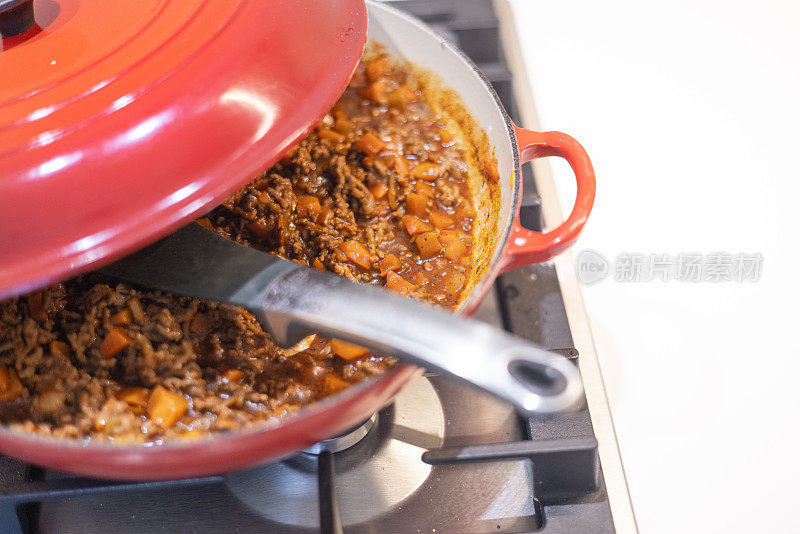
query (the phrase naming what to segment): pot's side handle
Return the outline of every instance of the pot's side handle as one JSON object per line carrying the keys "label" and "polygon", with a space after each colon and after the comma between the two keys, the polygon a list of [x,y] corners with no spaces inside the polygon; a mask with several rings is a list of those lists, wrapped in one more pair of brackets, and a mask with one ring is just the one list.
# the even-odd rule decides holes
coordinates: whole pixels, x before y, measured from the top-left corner
{"label": "pot's side handle", "polygon": [[526,229],[520,224],[519,213],[516,214],[509,240],[504,255],[502,267],[503,272],[519,267],[548,260],[561,253],[577,239],[591,211],[595,195],[595,176],[591,162],[586,152],[578,142],[568,135],[560,132],[538,132],[521,128],[515,126],[515,132],[523,164],[541,157],[558,156],[567,160],[573,170],[577,183],[577,190],[575,203],[569,216],[559,227],[547,232],[538,232]]}

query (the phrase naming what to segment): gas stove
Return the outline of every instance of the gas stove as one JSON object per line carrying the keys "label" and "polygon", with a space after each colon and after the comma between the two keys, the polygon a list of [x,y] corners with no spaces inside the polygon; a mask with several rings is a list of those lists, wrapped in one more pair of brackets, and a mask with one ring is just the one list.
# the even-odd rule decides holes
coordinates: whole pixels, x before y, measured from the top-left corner
{"label": "gas stove", "polygon": [[[575,413],[529,419],[520,418],[511,406],[442,376],[427,374],[409,385],[392,404],[350,432],[314,446],[286,460],[226,475],[164,482],[117,482],[83,478],[31,466],[0,455],[0,532],[118,533],[145,532],[405,533],[410,532],[455,533],[602,533],[634,531],[635,527],[603,389],[584,316],[575,315],[581,303],[574,277],[563,259],[516,270],[500,277],[475,316],[579,362],[587,388],[587,407]],[[530,105],[521,90],[514,94],[515,77],[522,76],[515,64],[513,33],[506,24],[508,5],[488,0],[410,0],[389,2],[421,18],[470,55],[488,77],[513,119],[531,127]],[[521,217],[525,226],[540,230],[557,205],[550,188],[541,199],[536,189],[548,188],[546,170],[524,168],[525,192]]]}

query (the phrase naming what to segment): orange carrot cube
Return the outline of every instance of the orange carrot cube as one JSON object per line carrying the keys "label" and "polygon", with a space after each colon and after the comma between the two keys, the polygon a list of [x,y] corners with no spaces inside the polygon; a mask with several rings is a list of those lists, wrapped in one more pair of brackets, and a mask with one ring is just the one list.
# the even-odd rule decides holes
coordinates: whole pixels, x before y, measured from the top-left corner
{"label": "orange carrot cube", "polygon": [[150,393],[148,389],[139,387],[133,387],[129,388],[125,388],[116,393],[115,397],[133,407],[143,409],[147,406]]}
{"label": "orange carrot cube", "polygon": [[380,274],[384,277],[390,271],[396,270],[402,265],[396,255],[390,253],[385,255],[385,257],[381,260],[379,264]]}
{"label": "orange carrot cube", "polygon": [[101,354],[105,357],[109,358],[114,356],[132,344],[134,342],[120,329],[115,327],[111,329],[101,343],[100,348]]}
{"label": "orange carrot cube", "polygon": [[114,314],[111,318],[111,323],[116,326],[122,326],[130,324],[132,320],[132,315],[130,309],[126,308]]}
{"label": "orange carrot cube", "polygon": [[428,213],[427,206],[429,198],[424,195],[416,193],[408,193],[406,196],[406,211],[411,214],[419,218],[426,218]]}
{"label": "orange carrot cube", "polygon": [[439,176],[441,172],[441,165],[434,163],[422,163],[417,165],[412,169],[411,173],[414,178],[429,181],[435,181]]}
{"label": "orange carrot cube", "polygon": [[308,217],[314,219],[321,213],[322,209],[318,198],[310,195],[305,195],[298,198],[296,204],[296,213],[301,217]]}
{"label": "orange carrot cube", "polygon": [[385,145],[380,138],[371,133],[367,132],[360,137],[356,142],[356,146],[363,152],[369,156],[374,156],[386,148]]}
{"label": "orange carrot cube", "polygon": [[318,131],[318,136],[322,139],[329,140],[335,142],[340,142],[344,140],[345,136],[338,132],[332,130],[326,129],[322,129]]}
{"label": "orange carrot cube", "polygon": [[432,232],[428,232],[418,236],[415,240],[415,243],[422,259],[429,259],[437,255],[441,251],[442,247],[441,243],[439,242],[436,234]]}
{"label": "orange carrot cube", "polygon": [[380,200],[387,194],[388,190],[388,185],[383,182],[378,182],[369,188],[371,193],[376,200]]}
{"label": "orange carrot cube", "polygon": [[361,346],[337,339],[331,339],[330,344],[331,348],[335,354],[347,360],[351,360],[362,356],[368,353],[369,349]]}
{"label": "orange carrot cube", "polygon": [[466,255],[468,249],[460,240],[456,239],[451,242],[445,246],[444,251],[444,256],[451,260],[457,260]]}
{"label": "orange carrot cube", "polygon": [[365,64],[365,73],[367,80],[371,83],[378,81],[381,77],[385,75],[388,69],[388,65],[385,58],[377,58]]}
{"label": "orange carrot cube", "polygon": [[405,159],[399,154],[395,154],[393,164],[395,172],[400,176],[405,178],[409,176],[409,171],[407,163]]}
{"label": "orange carrot cube", "polygon": [[24,387],[21,383],[15,371],[4,365],[0,366],[0,402],[10,402],[15,400],[21,396],[24,391]]}
{"label": "orange carrot cube", "polygon": [[351,261],[363,268],[368,270],[372,268],[372,261],[369,251],[358,241],[351,240],[342,243],[336,248],[341,252]]}
{"label": "orange carrot cube", "polygon": [[150,395],[147,405],[147,413],[151,420],[158,425],[165,428],[169,428],[175,425],[188,410],[188,401],[181,395],[168,390],[158,384],[153,390]]}
{"label": "orange carrot cube", "polygon": [[432,225],[436,228],[443,229],[450,228],[455,225],[455,219],[449,215],[445,213],[439,212],[431,212],[429,219]]}
{"label": "orange carrot cube", "polygon": [[386,286],[388,290],[394,291],[403,295],[408,295],[417,290],[416,286],[407,281],[399,275],[390,270],[386,275],[387,279],[387,283]]}
{"label": "orange carrot cube", "polygon": [[432,231],[433,229],[430,225],[416,217],[412,215],[404,215],[401,219],[402,224],[405,226],[407,232],[412,236]]}

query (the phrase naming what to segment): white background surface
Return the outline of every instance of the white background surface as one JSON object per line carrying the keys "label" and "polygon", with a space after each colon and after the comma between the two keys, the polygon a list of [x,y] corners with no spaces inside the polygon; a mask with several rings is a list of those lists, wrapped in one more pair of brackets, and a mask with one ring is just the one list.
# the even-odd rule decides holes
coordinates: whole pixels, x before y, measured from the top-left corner
{"label": "white background surface", "polygon": [[[795,273],[800,265],[800,170],[800,1],[667,3],[511,0],[542,128],[564,130],[579,139],[588,150],[597,171],[598,194],[592,218],[574,252],[593,248],[612,260],[618,253],[759,252],[765,256],[761,279],[758,283],[604,282],[583,288],[637,518],[641,532],[800,532],[800,351],[798,345],[800,285]],[[566,165],[552,162],[565,211],[574,195],[571,173]]]}

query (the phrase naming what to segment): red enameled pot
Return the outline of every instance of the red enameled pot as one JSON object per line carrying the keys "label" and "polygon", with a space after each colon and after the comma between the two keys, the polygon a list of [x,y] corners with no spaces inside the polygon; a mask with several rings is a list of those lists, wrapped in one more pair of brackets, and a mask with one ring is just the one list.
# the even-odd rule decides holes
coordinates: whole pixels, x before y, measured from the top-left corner
{"label": "red enameled pot", "polygon": [[[586,221],[594,201],[595,187],[593,168],[583,148],[572,138],[559,132],[536,132],[516,127],[509,119],[492,88],[477,68],[460,52],[419,21],[381,4],[368,2],[369,36],[395,50],[422,68],[434,72],[461,96],[472,116],[486,132],[496,155],[502,193],[492,228],[477,229],[493,244],[482,259],[487,268],[457,312],[469,314],[474,310],[498,274],[513,268],[549,259],[573,244]],[[205,439],[154,446],[118,446],[80,443],[0,431],[0,450],[34,464],[98,477],[128,479],[164,479],[221,473],[284,457],[319,441],[348,430],[387,404],[420,370],[410,365],[401,365],[387,373],[366,380],[338,394],[325,398],[272,426],[257,430],[218,434]],[[119,214],[93,212],[92,216],[110,216],[117,221],[108,237],[111,249],[98,249],[89,260],[76,248],[70,258],[60,257],[53,261],[76,262],[81,268],[97,264],[152,239],[193,216],[197,212],[243,184],[222,179],[231,166],[241,170],[242,159],[252,162],[251,152],[222,157],[229,148],[224,142],[218,151],[226,166],[198,169],[197,180],[187,180],[187,193],[168,198],[162,195],[158,210],[139,208],[138,216],[127,210]],[[569,161],[577,179],[577,196],[573,210],[566,221],[554,230],[542,234],[522,228],[518,219],[522,183],[520,164],[545,156],[559,156]],[[257,135],[260,112],[264,121],[271,120],[271,107],[263,105],[262,92],[270,88],[260,85],[249,87],[243,85],[236,104],[215,110],[220,130],[234,128],[232,115],[241,114],[247,135]],[[181,150],[195,151],[182,145],[165,147],[162,154],[165,170],[146,162],[147,170],[161,177],[186,171],[190,161],[177,153]],[[281,151],[313,126],[311,122],[280,131],[286,140],[263,153],[261,164],[270,165]],[[144,176],[137,192],[126,186],[123,194],[138,197],[146,188],[153,198],[164,194],[157,177]],[[204,121],[181,126],[178,114],[156,128],[200,128],[191,141],[210,132]],[[33,278],[37,283],[57,277],[58,270],[42,267]],[[72,192],[63,202],[84,206],[87,202],[76,197],[94,193]],[[250,61],[263,62],[266,51],[251,48],[247,52]],[[198,83],[180,79],[189,94]],[[24,245],[35,256],[47,238],[35,246]],[[126,238],[132,225],[148,228]],[[328,91],[341,90],[345,85],[330,82]],[[291,24],[309,24],[294,14]],[[100,162],[96,172],[107,172],[111,168]],[[240,135],[233,132],[215,133],[223,137]],[[110,181],[113,174],[104,174],[101,179]],[[177,166],[169,162],[174,159],[182,160]],[[219,179],[217,187],[205,187]],[[175,109],[180,110],[180,99],[176,100]],[[44,222],[39,230],[47,233]],[[22,207],[13,212],[19,217]],[[0,136],[0,154],[4,149]],[[154,135],[149,129],[143,136]]]}

